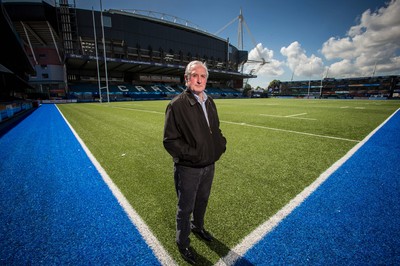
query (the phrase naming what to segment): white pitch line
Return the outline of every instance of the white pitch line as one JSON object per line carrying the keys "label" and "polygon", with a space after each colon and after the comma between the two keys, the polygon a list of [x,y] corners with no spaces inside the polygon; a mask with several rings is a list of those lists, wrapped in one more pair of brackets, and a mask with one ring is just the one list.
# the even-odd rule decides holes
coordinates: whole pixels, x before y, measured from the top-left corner
{"label": "white pitch line", "polygon": [[359,140],[348,139],[344,138],[330,136],[314,134],[310,133],[302,132],[295,131],[282,129],[276,128],[267,127],[263,126],[253,125],[245,123],[241,123],[228,121],[222,121],[221,119],[221,122],[229,124],[239,125],[242,126],[246,126],[251,127],[264,129],[278,131],[291,133],[305,135],[315,137],[325,138],[353,142],[359,142]]}
{"label": "white pitch line", "polygon": [[297,117],[298,116],[305,115],[308,113],[299,113],[301,114],[296,114],[284,116],[287,117]]}
{"label": "white pitch line", "polygon": [[92,162],[115,197],[128,216],[131,221],[135,226],[138,230],[147,244],[153,251],[155,255],[162,265],[177,265],[177,264],[154,235],[150,229],[131,205],[103,168],[70,124],[56,105],[59,112],[86,153],[91,161]]}
{"label": "white pitch line", "polygon": [[336,162],[316,179],[314,182],[307,187],[299,194],[273,216],[267,220],[247,236],[224,257],[219,260],[215,265],[220,266],[232,265],[246,253],[251,248],[255,245],[277,226],[279,225],[281,221],[287,217],[290,213],[300,205],[323,183],[341,166],[358,150],[385,124],[400,110],[398,108],[394,113],[360,142],[356,145],[340,159]]}
{"label": "white pitch line", "polygon": [[312,121],[318,120],[313,118],[308,118],[298,117],[296,116],[307,114],[305,113],[303,114],[297,114],[285,116],[275,115],[264,114],[260,114],[258,115],[271,117],[284,118],[291,118],[295,119],[310,120],[314,120]]}

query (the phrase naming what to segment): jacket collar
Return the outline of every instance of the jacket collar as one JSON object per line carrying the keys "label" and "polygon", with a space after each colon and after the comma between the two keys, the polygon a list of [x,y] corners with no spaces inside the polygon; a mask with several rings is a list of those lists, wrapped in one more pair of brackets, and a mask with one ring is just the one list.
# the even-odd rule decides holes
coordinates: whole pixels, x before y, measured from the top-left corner
{"label": "jacket collar", "polygon": [[195,97],[192,92],[191,92],[189,88],[186,88],[185,92],[188,96],[189,101],[192,106],[196,104],[197,102],[196,98]]}

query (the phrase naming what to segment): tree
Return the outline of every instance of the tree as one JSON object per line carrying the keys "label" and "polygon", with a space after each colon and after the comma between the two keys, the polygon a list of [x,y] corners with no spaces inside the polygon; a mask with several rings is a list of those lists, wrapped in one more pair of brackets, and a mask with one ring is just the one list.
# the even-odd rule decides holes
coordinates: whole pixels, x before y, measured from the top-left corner
{"label": "tree", "polygon": [[274,80],[270,82],[268,88],[268,93],[273,94],[279,94],[281,91],[281,81],[279,80]]}
{"label": "tree", "polygon": [[249,93],[250,90],[251,92],[251,88],[252,89],[250,84],[246,84],[243,91],[243,96],[250,96]]}
{"label": "tree", "polygon": [[273,88],[271,89],[279,88],[281,83],[281,81],[279,80],[274,80],[270,82],[268,88]]}

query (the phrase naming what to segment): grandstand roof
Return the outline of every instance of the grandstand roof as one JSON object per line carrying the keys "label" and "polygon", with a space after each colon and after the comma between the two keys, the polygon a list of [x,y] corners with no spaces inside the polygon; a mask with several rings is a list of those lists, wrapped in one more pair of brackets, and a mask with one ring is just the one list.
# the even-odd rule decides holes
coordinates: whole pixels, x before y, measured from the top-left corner
{"label": "grandstand roof", "polygon": [[[20,33],[20,36],[25,39],[26,43],[28,43],[26,35],[28,34],[31,45],[44,46],[53,44],[53,37],[57,41],[58,39],[57,28],[57,19],[55,13],[55,7],[44,2],[38,3],[34,2],[32,3],[26,2],[18,3],[10,2],[5,4],[7,12],[14,22],[16,32]],[[24,29],[25,26],[26,32]]]}
{"label": "grandstand roof", "polygon": [[195,25],[189,21],[178,18],[178,17],[162,13],[152,11],[136,10],[121,10],[109,9],[108,12],[110,13],[114,13],[129,16],[137,17],[137,18],[149,20],[161,23],[170,25],[171,26],[183,28],[187,30],[195,31],[199,33],[207,35],[213,38],[220,39],[218,40],[226,41],[226,40],[216,35],[208,33],[206,30],[202,30],[199,26]]}
{"label": "grandstand roof", "polygon": [[32,65],[29,60],[27,55],[17,34],[14,30],[11,22],[6,11],[3,6],[2,1],[0,0],[0,31],[2,34],[2,41],[0,53],[0,98],[7,97],[11,91],[23,91],[25,87],[30,87],[24,79],[27,73],[35,73]]}
{"label": "grandstand roof", "polygon": [[[22,43],[18,35],[15,31],[10,20],[6,11],[3,7],[1,0],[0,1],[0,31],[2,34],[2,41],[0,53],[0,63],[5,66],[13,72],[17,74],[21,74],[26,72],[34,74],[34,70],[22,45]],[[9,52],[12,51],[12,53]]]}

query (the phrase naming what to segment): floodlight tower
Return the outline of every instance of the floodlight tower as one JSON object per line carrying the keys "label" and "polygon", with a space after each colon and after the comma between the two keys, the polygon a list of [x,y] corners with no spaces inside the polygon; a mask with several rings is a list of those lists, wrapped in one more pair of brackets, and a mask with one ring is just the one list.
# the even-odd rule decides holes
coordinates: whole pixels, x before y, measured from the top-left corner
{"label": "floodlight tower", "polygon": [[[103,15],[102,4],[102,0],[100,0],[100,10],[101,20],[102,36],[104,58],[105,72],[106,89],[107,95],[107,100],[108,104],[110,102],[109,93],[108,76],[107,61],[106,50],[105,39],[104,26]],[[101,98],[101,95],[100,96]]]}
{"label": "floodlight tower", "polygon": [[242,9],[240,9],[240,13],[238,17],[239,22],[238,25],[238,48],[239,50],[243,50],[243,23],[244,19],[243,18]]}
{"label": "floodlight tower", "polygon": [[239,50],[244,50],[243,40],[244,40],[243,30],[243,26],[245,26],[246,30],[250,36],[254,46],[260,58],[260,60],[247,60],[243,62],[241,62],[241,68],[243,73],[243,67],[245,63],[259,63],[259,66],[254,70],[252,74],[256,74],[261,68],[264,65],[269,62],[264,59],[260,50],[258,47],[256,42],[245,20],[241,8],[240,11],[239,15],[218,31],[214,34],[217,35],[227,28],[229,26],[236,21],[238,21],[238,45],[237,45]]}

